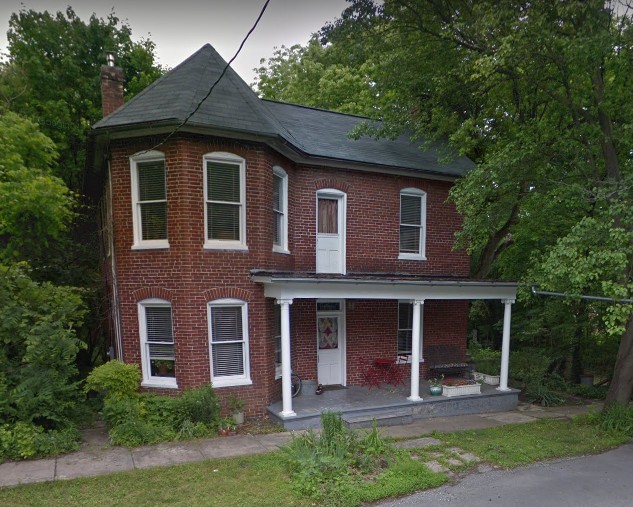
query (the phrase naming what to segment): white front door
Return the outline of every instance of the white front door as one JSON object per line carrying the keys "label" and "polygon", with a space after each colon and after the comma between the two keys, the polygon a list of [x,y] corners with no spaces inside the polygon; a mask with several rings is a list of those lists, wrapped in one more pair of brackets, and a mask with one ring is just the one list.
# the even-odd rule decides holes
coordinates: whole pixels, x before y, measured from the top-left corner
{"label": "white front door", "polygon": [[318,372],[318,383],[325,385],[340,385],[344,384],[344,369],[343,361],[345,346],[345,319],[342,302],[337,301],[335,302],[317,302],[317,322]]}
{"label": "white front door", "polygon": [[345,203],[344,194],[338,193],[318,193],[317,198],[317,223],[316,246],[316,273],[345,273],[344,255],[345,219]]}

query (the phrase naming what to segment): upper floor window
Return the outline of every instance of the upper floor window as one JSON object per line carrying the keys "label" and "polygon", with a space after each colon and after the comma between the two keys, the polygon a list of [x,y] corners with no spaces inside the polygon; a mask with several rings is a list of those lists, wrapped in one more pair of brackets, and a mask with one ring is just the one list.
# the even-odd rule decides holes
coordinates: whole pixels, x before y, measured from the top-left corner
{"label": "upper floor window", "polygon": [[132,248],[169,248],[167,229],[167,207],[165,158],[163,153],[156,151],[149,151],[144,153],[130,157],[132,189],[133,223],[134,242]]}
{"label": "upper floor window", "polygon": [[400,238],[399,259],[415,259],[422,260],[426,259],[425,252],[426,218],[426,193],[418,189],[412,188],[408,188],[400,191]]}
{"label": "upper floor window", "polygon": [[273,250],[277,252],[288,253],[288,248],[288,178],[284,170],[277,166],[273,167]]}
{"label": "upper floor window", "polygon": [[172,310],[169,302],[161,299],[147,299],[139,303],[139,330],[141,342],[141,357],[143,380],[143,385],[153,387],[177,387],[175,371],[176,362],[175,357],[173,328],[172,323]]}
{"label": "upper floor window", "polygon": [[204,188],[205,210],[205,248],[246,249],[245,162],[241,157],[228,153],[217,152],[204,155]]}
{"label": "upper floor window", "polygon": [[211,374],[213,385],[219,387],[226,386],[251,384],[250,374],[247,305],[244,301],[229,299],[212,301],[208,306],[209,316],[209,334],[211,365]]}

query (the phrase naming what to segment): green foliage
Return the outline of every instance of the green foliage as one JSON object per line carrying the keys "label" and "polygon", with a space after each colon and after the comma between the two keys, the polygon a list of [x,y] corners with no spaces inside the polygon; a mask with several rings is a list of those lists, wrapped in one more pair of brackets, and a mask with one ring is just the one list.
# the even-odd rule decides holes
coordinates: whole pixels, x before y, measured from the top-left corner
{"label": "green foliage", "polygon": [[557,406],[564,404],[566,400],[557,392],[549,388],[546,384],[533,382],[526,387],[524,394],[526,400],[530,403],[536,403],[544,407]]}
{"label": "green foliage", "polygon": [[526,347],[522,350],[510,352],[510,368],[509,375],[512,379],[525,385],[535,383],[537,384],[542,383],[552,362],[552,360],[544,350]]}
{"label": "green foliage", "polygon": [[500,375],[501,352],[489,348],[485,348],[477,344],[471,344],[468,350],[468,352],[474,364],[475,371],[489,375]]}
{"label": "green foliage", "polygon": [[211,385],[185,390],[180,396],[163,396],[137,392],[138,382],[131,384],[136,372],[133,368],[124,369],[119,365],[110,370],[104,368],[115,361],[111,362],[98,368],[100,381],[92,380],[90,388],[106,389],[106,386],[114,386],[116,395],[105,396],[103,414],[109,429],[110,440],[115,444],[132,447],[171,440],[203,437],[213,435],[220,424],[220,406]]}
{"label": "green foliage", "polygon": [[597,421],[601,428],[606,431],[624,434],[630,438],[633,438],[633,407],[629,404],[627,405],[616,403],[605,408],[597,417]]}
{"label": "green foliage", "polygon": [[18,422],[11,425],[0,425],[0,462],[4,459],[18,460],[38,457],[53,456],[77,450],[79,446],[80,435],[77,429],[73,426],[47,431],[40,426],[22,422]]}
{"label": "green foliage", "polygon": [[105,398],[109,400],[115,400],[132,399],[137,392],[140,386],[141,374],[137,364],[126,364],[117,360],[112,360],[92,370],[86,379],[84,390],[87,392],[91,390],[104,394]]}
{"label": "green foliage", "polygon": [[360,476],[378,473],[393,462],[395,454],[379,433],[374,422],[371,432],[361,435],[345,427],[340,414],[324,411],[321,415],[322,431],[320,435],[310,431],[295,437],[285,450],[288,468],[291,474],[296,488],[303,494],[318,500],[322,500],[333,505],[339,505],[341,492],[355,490]]}
{"label": "green foliage", "polygon": [[57,287],[47,283],[37,283],[30,279],[25,266],[19,265],[8,267],[0,265],[0,360],[0,391],[3,395],[0,405],[0,424],[17,422],[34,423],[47,428],[67,425],[81,397],[81,390],[76,377],[77,372],[75,360],[82,344],[75,334],[75,327],[80,324],[85,312],[77,292],[71,288]]}
{"label": "green foliage", "polygon": [[243,400],[239,398],[232,392],[226,399],[227,408],[232,414],[242,412],[245,404]]}

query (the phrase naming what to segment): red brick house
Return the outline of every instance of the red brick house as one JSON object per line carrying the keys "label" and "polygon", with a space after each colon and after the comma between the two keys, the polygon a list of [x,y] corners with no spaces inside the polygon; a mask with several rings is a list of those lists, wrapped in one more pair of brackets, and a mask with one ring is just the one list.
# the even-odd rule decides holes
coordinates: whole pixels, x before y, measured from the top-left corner
{"label": "red brick house", "polygon": [[200,103],[227,64],[208,44],[123,106],[120,71],[111,64],[102,70],[105,118],[94,125],[88,145],[90,158],[108,174],[103,209],[107,287],[112,327],[112,342],[118,358],[141,365],[144,388],[167,393],[211,382],[221,395],[233,392],[245,400],[249,415],[263,414],[271,401],[283,400],[282,418],[294,417],[290,386],[290,368],[315,383],[351,386],[363,384],[362,358],[405,356],[410,365],[410,401],[421,400],[419,380],[429,375],[424,353],[432,347],[447,346],[465,355],[468,299],[505,299],[509,340],[509,311],[516,292],[516,284],[468,280],[469,258],[465,252],[451,249],[462,219],[447,199],[451,185],[473,165],[464,157],[442,165],[442,145],[424,151],[403,135],[395,140],[351,139],[347,133],[364,118],[259,99],[230,67],[205,101]]}

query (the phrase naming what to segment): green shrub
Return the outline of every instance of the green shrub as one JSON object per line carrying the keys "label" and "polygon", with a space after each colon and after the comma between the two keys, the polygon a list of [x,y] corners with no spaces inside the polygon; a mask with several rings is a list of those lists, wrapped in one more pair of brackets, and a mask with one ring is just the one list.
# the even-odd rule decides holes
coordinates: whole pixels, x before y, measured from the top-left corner
{"label": "green shrub", "polygon": [[618,432],[633,437],[633,406],[616,403],[604,409],[599,416],[599,424],[601,428],[607,431]]}
{"label": "green shrub", "polygon": [[512,379],[525,385],[536,384],[542,384],[552,360],[545,352],[540,349],[532,348],[526,348],[522,350],[516,351],[510,353],[510,362],[509,375]]}
{"label": "green shrub", "polygon": [[196,423],[199,422],[209,426],[216,426],[220,418],[220,405],[214,390],[211,385],[206,385],[191,389],[187,389],[178,397],[174,399],[174,409],[175,424],[180,425],[186,420]]}
{"label": "green shrub", "polygon": [[565,398],[542,383],[529,383],[524,392],[526,400],[531,403],[537,403],[545,407],[561,405],[565,403]]}
{"label": "green shrub", "polygon": [[119,400],[134,397],[140,387],[141,375],[138,365],[134,364],[126,364],[117,360],[112,360],[94,369],[87,377],[84,389],[87,392],[93,390],[104,395],[106,399],[114,399]]}
{"label": "green shrub", "polygon": [[501,352],[488,348],[484,348],[478,344],[472,344],[468,350],[470,356],[473,362],[475,371],[489,375],[500,375]]}
{"label": "green shrub", "polygon": [[382,470],[390,463],[395,455],[391,447],[383,440],[374,424],[373,429],[362,437],[355,432],[345,427],[340,414],[325,411],[321,416],[322,433],[318,435],[312,430],[294,438],[285,450],[287,466],[291,474],[295,488],[300,492],[317,500],[327,499],[326,503],[331,504],[341,489],[359,480],[363,474],[373,474]]}
{"label": "green shrub", "polygon": [[175,439],[176,434],[169,426],[155,425],[137,417],[124,422],[110,429],[109,433],[111,441],[114,445],[120,445],[130,447],[152,444]]}
{"label": "green shrub", "polygon": [[74,426],[54,430],[46,431],[40,426],[22,422],[18,422],[12,425],[0,425],[0,459],[8,459],[17,460],[55,455],[76,450],[79,448],[80,433]]}

